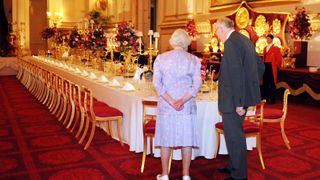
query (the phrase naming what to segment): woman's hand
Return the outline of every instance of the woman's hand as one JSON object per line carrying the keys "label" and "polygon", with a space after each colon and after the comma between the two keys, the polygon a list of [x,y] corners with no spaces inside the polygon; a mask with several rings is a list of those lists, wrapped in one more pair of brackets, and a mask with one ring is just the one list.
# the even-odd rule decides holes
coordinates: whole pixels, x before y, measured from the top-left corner
{"label": "woman's hand", "polygon": [[174,106],[175,110],[180,111],[184,108],[184,103],[185,103],[183,99],[181,98],[177,100],[173,103],[173,108]]}

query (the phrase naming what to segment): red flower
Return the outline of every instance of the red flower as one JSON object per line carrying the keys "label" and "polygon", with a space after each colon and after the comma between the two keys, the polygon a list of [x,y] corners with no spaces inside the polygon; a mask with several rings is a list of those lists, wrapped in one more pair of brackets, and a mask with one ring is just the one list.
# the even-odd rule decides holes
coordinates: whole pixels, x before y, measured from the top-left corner
{"label": "red flower", "polygon": [[206,80],[207,76],[207,63],[205,59],[200,59],[201,63],[201,78],[204,82]]}
{"label": "red flower", "polygon": [[295,8],[296,13],[293,18],[293,20],[289,22],[289,27],[288,32],[292,38],[297,39],[309,39],[311,36],[311,25],[309,22],[309,17],[306,12],[305,8],[304,7],[302,8]]}
{"label": "red flower", "polygon": [[186,28],[187,33],[188,31],[189,36],[193,37],[194,38],[198,35],[198,31],[197,31],[195,22],[194,20],[190,20],[187,25]]}
{"label": "red flower", "polygon": [[123,51],[128,48],[131,49],[131,48],[135,50],[137,45],[138,45],[138,41],[137,43],[138,38],[137,36],[133,25],[128,23],[129,22],[121,22],[123,23],[119,23],[117,28],[116,35],[116,40],[120,48],[120,51]]}

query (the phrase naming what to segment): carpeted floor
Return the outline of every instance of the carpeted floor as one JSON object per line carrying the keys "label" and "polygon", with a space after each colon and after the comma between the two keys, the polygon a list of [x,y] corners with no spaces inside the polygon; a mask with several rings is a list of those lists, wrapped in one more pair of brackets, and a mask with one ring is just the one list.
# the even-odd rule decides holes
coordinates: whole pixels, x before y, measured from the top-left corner
{"label": "carpeted floor", "polygon": [[[145,172],[140,174],[141,153],[130,152],[127,145],[122,147],[119,142],[112,139],[104,132],[99,130],[95,137],[91,146],[87,151],[83,150],[83,145],[79,145],[73,135],[68,132],[47,109],[36,100],[14,76],[0,77],[0,179],[95,179],[155,179],[156,174],[161,173],[160,159],[147,157]],[[320,115],[319,106],[315,105],[311,106],[289,101],[289,108],[286,126],[286,130],[292,149],[288,151],[282,141],[278,124],[264,126],[263,133],[262,146],[266,169],[262,171],[256,150],[248,151],[249,173],[249,179],[320,179]],[[227,156],[219,156],[215,159],[196,158],[191,165],[191,175],[193,179],[223,179],[227,176],[216,171],[216,168],[225,166],[227,162]],[[173,161],[170,179],[181,179],[181,161]],[[275,106],[281,107],[280,101]]]}

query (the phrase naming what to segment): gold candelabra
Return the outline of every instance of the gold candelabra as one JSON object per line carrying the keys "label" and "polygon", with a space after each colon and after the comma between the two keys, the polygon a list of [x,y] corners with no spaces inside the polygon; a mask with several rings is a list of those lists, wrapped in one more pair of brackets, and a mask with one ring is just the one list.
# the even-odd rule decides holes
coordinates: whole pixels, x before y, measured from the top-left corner
{"label": "gold candelabra", "polygon": [[[160,36],[159,32],[153,32],[153,30],[149,30],[148,34],[149,38],[149,47],[147,52],[142,53],[141,43],[142,45],[142,36],[143,36],[141,31],[138,32],[137,35],[139,37],[138,42],[139,42],[139,46],[138,50],[140,55],[149,55],[148,62],[148,68],[151,72],[153,70],[152,65],[153,60],[153,56],[156,56],[158,53],[159,52],[158,47],[158,39]],[[152,42],[153,37],[155,38],[154,47],[153,49],[153,40]]]}
{"label": "gold candelabra", "polygon": [[49,20],[49,24],[51,21],[53,25],[56,26],[62,21],[63,17],[63,13],[61,12],[53,12],[53,13],[48,11],[47,13],[46,13]]}

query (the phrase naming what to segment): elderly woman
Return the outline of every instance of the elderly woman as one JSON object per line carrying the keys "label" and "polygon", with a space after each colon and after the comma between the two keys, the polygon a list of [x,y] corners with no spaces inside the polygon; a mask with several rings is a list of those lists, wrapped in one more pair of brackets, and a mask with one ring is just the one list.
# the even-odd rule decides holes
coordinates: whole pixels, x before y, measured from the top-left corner
{"label": "elderly woman", "polygon": [[168,179],[168,168],[170,152],[170,148],[182,148],[183,178],[185,180],[190,179],[189,173],[189,169],[191,161],[192,148],[198,147],[196,127],[196,112],[197,114],[195,97],[202,83],[200,71],[200,60],[195,56],[187,52],[186,52],[188,45],[192,42],[186,31],[178,28],[172,35],[169,42],[173,49],[171,51],[158,55],[154,64],[154,69],[153,84],[159,96],[158,102],[157,115],[155,138],[155,147],[161,147],[161,152],[162,174],[157,176],[157,179]]}

